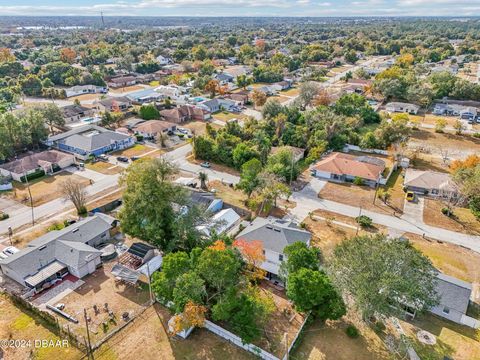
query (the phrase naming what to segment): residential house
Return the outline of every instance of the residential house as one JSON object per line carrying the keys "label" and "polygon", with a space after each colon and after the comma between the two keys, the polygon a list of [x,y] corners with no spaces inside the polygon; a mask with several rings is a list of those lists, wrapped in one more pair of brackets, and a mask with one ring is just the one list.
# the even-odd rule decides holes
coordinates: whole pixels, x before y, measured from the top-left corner
{"label": "residential house", "polygon": [[134,104],[138,104],[139,105],[147,103],[156,102],[160,101],[166,97],[162,94],[157,92],[153,89],[144,89],[146,90],[142,90],[131,93],[125,96],[128,99]]}
{"label": "residential house", "polygon": [[220,198],[216,198],[214,194],[209,192],[191,190],[190,194],[190,198],[192,203],[205,209],[205,211],[212,213],[216,213],[222,209],[223,205],[223,200]]}
{"label": "residential house", "polygon": [[248,92],[249,91],[243,91],[241,92],[233,93],[225,95],[224,98],[234,101],[238,107],[243,107],[249,101]]}
{"label": "residential house", "polygon": [[279,87],[272,85],[266,85],[256,88],[257,91],[262,92],[266,95],[269,96],[273,96],[277,94],[281,89]]}
{"label": "residential house", "polygon": [[232,112],[240,112],[241,110],[240,108],[235,101],[229,99],[221,98],[215,98],[209,100],[203,101],[198,104],[198,106],[207,109],[210,113],[214,113],[220,111],[220,110],[224,110]]}
{"label": "residential house", "polygon": [[404,180],[404,188],[409,191],[412,191],[419,194],[435,197],[445,197],[449,198],[458,196],[459,191],[458,187],[451,178],[450,174],[427,170],[419,170],[408,168],[405,173]]}
{"label": "residential house", "polygon": [[107,83],[109,87],[114,88],[119,88],[131,86],[136,84],[137,80],[136,76],[128,75],[127,76],[123,76],[117,77],[110,79]]}
{"label": "residential house", "polygon": [[221,72],[223,73],[215,74],[214,77],[220,84],[221,85],[225,85],[228,83],[229,83],[233,82],[234,78],[233,76],[227,73]]}
{"label": "residential house", "polygon": [[87,94],[94,94],[96,93],[105,94],[108,92],[108,88],[106,87],[91,85],[77,85],[79,86],[75,86],[65,89],[66,97],[72,97]]}
{"label": "residential house", "polygon": [[164,55],[160,55],[156,57],[156,61],[161,65],[164,66],[169,64],[173,64],[174,63],[172,59],[170,57],[162,56]]}
{"label": "residential house", "polygon": [[164,134],[171,133],[176,130],[176,124],[170,122],[159,120],[150,120],[148,121],[142,122],[134,126],[132,129],[135,133],[140,135],[147,139],[157,139],[160,134]]}
{"label": "residential house", "polygon": [[154,73],[154,76],[155,80],[160,81],[171,75],[172,73],[170,70],[166,69],[160,69]]}
{"label": "residential house", "polygon": [[48,138],[46,142],[47,145],[72,154],[78,158],[84,160],[91,156],[98,156],[107,152],[121,150],[133,146],[135,142],[134,138],[131,136],[112,131],[95,125],[84,125],[61,134],[55,135]]}
{"label": "residential house", "polygon": [[391,113],[396,112],[402,112],[412,114],[417,114],[420,108],[420,107],[414,104],[399,102],[391,102],[386,105],[386,110]]}
{"label": "residential house", "polygon": [[169,86],[162,85],[156,88],[155,87],[155,92],[159,93],[159,94],[163,95],[164,98],[166,98],[177,101],[185,102],[188,100],[188,96],[185,93],[186,89],[178,86],[169,85]]}
{"label": "residential house", "polygon": [[124,112],[128,111],[132,104],[131,100],[127,97],[121,96],[123,97],[111,97],[93,102],[95,106],[98,111],[105,112],[119,111]]}
{"label": "residential house", "polygon": [[476,119],[478,114],[478,109],[474,107],[455,104],[436,103],[433,110],[433,115],[450,116],[458,116],[462,119],[472,121]]}
{"label": "residential house", "polygon": [[214,231],[216,235],[225,233],[231,229],[240,221],[240,217],[234,210],[230,208],[225,209],[221,210],[213,215],[208,224],[197,226],[197,230],[198,230],[206,236],[210,237]]}
{"label": "residential house", "polygon": [[316,163],[311,169],[313,176],[335,182],[353,182],[357,177],[363,180],[364,184],[374,187],[379,183],[386,166],[385,162],[382,160],[374,157],[366,156],[358,156],[337,152],[333,152]]}
{"label": "residential house", "polygon": [[272,218],[267,218],[257,217],[239,233],[236,239],[246,240],[247,242],[258,241],[262,242],[265,260],[260,266],[266,273],[267,278],[272,280],[281,281],[278,277],[281,263],[287,258],[284,252],[285,247],[296,242],[302,242],[310,246],[311,237],[311,233],[300,228],[297,223],[287,220]]}
{"label": "residential house", "polygon": [[291,87],[292,83],[293,82],[285,80],[272,84],[275,86],[280,90],[278,91],[287,90]]}
{"label": "residential house", "polygon": [[172,122],[177,124],[182,123],[188,121],[196,120],[203,121],[209,119],[211,116],[210,112],[205,108],[197,106],[187,105],[179,105],[178,107],[171,109],[165,109],[160,111],[161,116],[167,121]]}
{"label": "residential house", "polygon": [[75,163],[75,156],[55,150],[48,150],[45,151],[28,155],[14,161],[0,165],[0,173],[2,176],[11,177],[13,180],[20,181],[23,176],[34,173],[38,171],[43,171],[47,174],[53,173],[62,169],[69,167]]}
{"label": "residential house", "polygon": [[68,105],[60,108],[61,111],[66,124],[73,123],[81,120],[87,117],[91,117],[94,115],[95,111],[94,109],[90,108],[81,105],[71,104],[73,105]]}
{"label": "residential house", "polygon": [[0,269],[4,275],[26,287],[32,295],[50,287],[69,274],[81,278],[94,272],[101,264],[101,251],[95,248],[108,241],[111,235],[110,230],[118,224],[114,218],[100,213],[94,216],[83,219],[61,230],[54,230],[32,241],[23,249],[5,259],[0,260]]}

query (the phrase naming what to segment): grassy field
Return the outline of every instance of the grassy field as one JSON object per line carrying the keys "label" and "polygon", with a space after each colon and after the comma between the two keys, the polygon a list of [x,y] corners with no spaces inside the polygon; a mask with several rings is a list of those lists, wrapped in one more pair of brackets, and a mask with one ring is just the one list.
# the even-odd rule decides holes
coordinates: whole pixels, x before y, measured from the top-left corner
{"label": "grassy field", "polygon": [[98,161],[94,163],[86,163],[85,166],[87,169],[92,170],[98,172],[102,174],[109,175],[117,174],[123,171],[124,170],[122,167],[114,165],[108,162],[100,161]]}
{"label": "grassy field", "polygon": [[[48,326],[42,319],[34,317],[16,306],[4,295],[0,293],[0,339],[20,339],[29,341],[40,340],[51,340],[56,341],[60,339],[50,330]],[[84,354],[72,346],[63,348],[59,347],[37,347],[33,346],[28,347],[13,349],[3,347],[5,359],[12,360],[22,360],[27,359],[48,360],[54,359],[71,360],[81,359]]]}
{"label": "grassy field", "polygon": [[426,224],[454,231],[475,235],[480,235],[480,221],[478,221],[468,208],[454,207],[453,212],[453,216],[449,217],[443,214],[441,211],[445,206],[440,200],[425,199],[425,203],[423,220]]}
{"label": "grassy field", "polygon": [[209,181],[209,189],[216,189],[216,195],[226,202],[239,207],[246,209],[245,203],[244,203],[247,197],[244,193],[228,186],[229,185],[222,184],[219,180]]}
{"label": "grassy field", "polygon": [[[50,201],[61,197],[60,188],[61,183],[62,183],[68,179],[76,180],[84,186],[89,185],[89,180],[85,178],[66,172],[61,172],[51,176],[46,176],[39,179],[32,180],[30,183],[30,189],[32,196],[34,207],[44,204]],[[16,200],[30,207],[30,201],[27,184],[14,182],[14,191],[13,193]]]}
{"label": "grassy field", "polygon": [[154,151],[157,149],[155,148],[140,144],[135,144],[134,146],[129,148],[112,153],[111,155],[116,156],[120,156],[131,157],[136,156],[138,157]]}
{"label": "grassy field", "polygon": [[225,122],[230,121],[228,120],[236,119],[240,120],[246,117],[242,114],[238,114],[225,111],[221,111],[213,114],[212,113],[212,118]]}

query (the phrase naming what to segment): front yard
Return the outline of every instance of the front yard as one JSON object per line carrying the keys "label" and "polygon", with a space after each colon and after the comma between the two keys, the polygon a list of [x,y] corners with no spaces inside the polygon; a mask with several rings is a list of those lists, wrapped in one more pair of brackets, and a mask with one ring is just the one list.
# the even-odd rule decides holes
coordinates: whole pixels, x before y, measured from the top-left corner
{"label": "front yard", "polygon": [[112,175],[120,173],[125,169],[119,166],[115,165],[114,165],[108,162],[100,161],[98,161],[94,163],[90,162],[89,163],[85,163],[85,167],[90,170],[98,172],[105,175]]}
{"label": "front yard", "polygon": [[218,120],[225,122],[227,122],[232,119],[243,120],[245,117],[246,116],[240,113],[234,113],[226,111],[218,111],[220,112],[213,113],[212,116],[213,119]]}
{"label": "front yard", "polygon": [[127,157],[129,158],[134,156],[139,157],[143,156],[149,153],[155,152],[157,149],[153,147],[148,146],[141,144],[135,144],[134,146],[129,148],[111,153],[111,155],[116,156],[120,156]]}
{"label": "front yard", "polygon": [[476,235],[480,235],[480,221],[478,221],[468,208],[454,207],[453,212],[453,216],[449,217],[443,214],[441,209],[446,206],[439,200],[435,200],[426,198],[424,208],[423,219],[426,224],[458,232]]}
{"label": "front yard", "polygon": [[[60,188],[60,184],[69,179],[77,181],[84,186],[88,186],[90,184],[89,180],[83,177],[64,171],[51,176],[45,176],[41,178],[30,181],[30,189],[32,196],[34,207],[41,205],[61,197]],[[13,194],[14,200],[21,202],[25,205],[30,206],[30,199],[27,185],[23,183],[14,182],[14,187]]]}

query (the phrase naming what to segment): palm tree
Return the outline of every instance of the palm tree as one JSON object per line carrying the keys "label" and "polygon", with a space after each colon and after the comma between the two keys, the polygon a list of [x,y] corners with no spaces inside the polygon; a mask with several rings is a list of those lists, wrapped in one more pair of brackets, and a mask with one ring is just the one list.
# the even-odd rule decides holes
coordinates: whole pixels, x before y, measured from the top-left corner
{"label": "palm tree", "polygon": [[200,187],[204,190],[208,190],[207,183],[208,179],[208,175],[204,172],[200,172],[198,177],[201,183]]}

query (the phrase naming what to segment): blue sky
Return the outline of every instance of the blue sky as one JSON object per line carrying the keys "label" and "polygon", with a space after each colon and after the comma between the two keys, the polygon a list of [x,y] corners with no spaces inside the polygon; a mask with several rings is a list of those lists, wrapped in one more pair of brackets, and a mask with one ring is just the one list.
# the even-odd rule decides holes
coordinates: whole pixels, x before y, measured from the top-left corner
{"label": "blue sky", "polygon": [[480,15],[480,0],[96,0],[66,0],[62,1],[42,0],[0,0],[0,15],[98,15],[102,10],[105,15],[173,16],[171,15],[184,16],[476,16]]}

